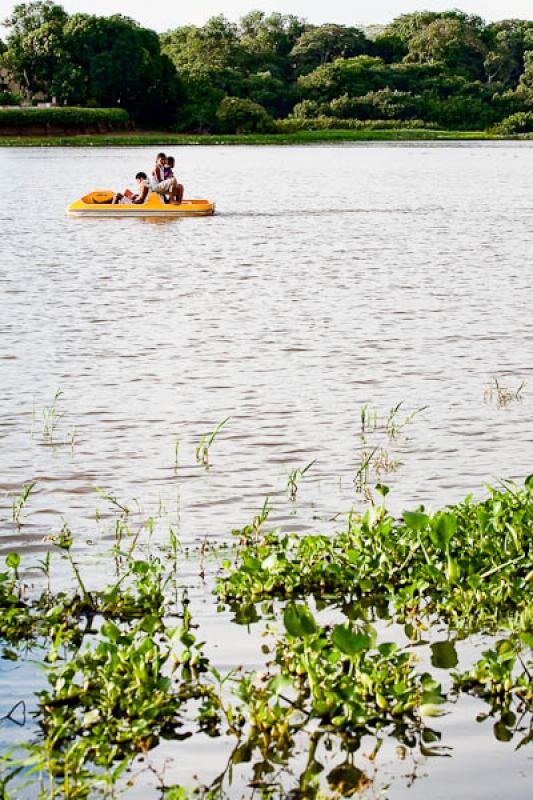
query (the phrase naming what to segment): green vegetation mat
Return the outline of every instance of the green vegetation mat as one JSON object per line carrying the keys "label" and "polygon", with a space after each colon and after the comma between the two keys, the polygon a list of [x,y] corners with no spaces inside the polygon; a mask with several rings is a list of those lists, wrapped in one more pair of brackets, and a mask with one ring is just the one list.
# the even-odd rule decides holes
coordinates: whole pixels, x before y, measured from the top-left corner
{"label": "green vegetation mat", "polygon": [[342,130],[304,131],[288,134],[203,135],[156,132],[131,134],[62,136],[18,137],[0,136],[0,146],[19,147],[40,146],[44,147],[75,146],[89,147],[94,146],[147,146],[178,145],[275,145],[335,143],[340,142],[405,141],[456,141],[496,140],[506,138],[480,131],[474,132],[420,129],[391,130]]}
{"label": "green vegetation mat", "polygon": [[[292,777],[294,796],[316,799],[350,796],[370,782],[352,757],[372,737],[375,758],[385,738],[392,738],[400,748],[427,756],[446,755],[447,746],[434,722],[463,696],[472,695],[485,704],[476,721],[492,720],[494,737],[522,748],[533,740],[533,657],[533,475],[521,487],[505,481],[481,502],[465,501],[430,514],[420,506],[395,519],[386,511],[387,486],[375,486],[380,499],[361,514],[349,513],[345,527],[334,536],[289,534],[268,530],[268,500],[249,525],[233,532],[234,544],[221,546],[210,560],[204,547],[198,552],[200,576],[218,573],[217,600],[220,610],[233,610],[233,624],[263,626],[265,667],[260,671],[238,669],[222,674],[207,658],[178,567],[184,555],[173,530],[158,548],[152,541],[154,519],[146,523],[144,542],[126,504],[101,491],[115,513],[114,579],[103,590],[89,587],[75,558],[72,534],[67,525],[49,542],[70,566],[74,587],[58,591],[53,587],[50,552],[35,566],[42,574],[43,589],[30,593],[25,577],[28,567],[15,552],[8,555],[0,579],[0,635],[4,660],[41,660],[48,685],[36,694],[35,738],[4,756],[2,763],[2,798],[18,797],[19,786],[40,787],[42,800],[114,796],[113,787],[123,785],[135,757],[149,753],[162,740],[180,741],[201,734],[234,742],[227,767],[210,786],[199,786],[192,796],[183,787],[161,784],[160,797],[177,800],[193,796],[214,800],[232,796],[228,775],[245,763],[254,771],[253,786],[270,798],[274,769]],[[460,665],[457,643],[474,635],[482,638],[481,652],[473,664]],[[345,759],[325,776],[317,754],[319,747],[334,748]],[[34,485],[28,483],[13,504],[13,519],[17,527]],[[198,446],[197,459],[206,465],[215,432]],[[449,670],[449,687],[442,686],[432,668]],[[420,666],[422,649],[431,650],[431,668]],[[291,476],[292,498],[305,470]],[[294,775],[293,756],[304,754]],[[4,719],[13,719],[21,699]]]}

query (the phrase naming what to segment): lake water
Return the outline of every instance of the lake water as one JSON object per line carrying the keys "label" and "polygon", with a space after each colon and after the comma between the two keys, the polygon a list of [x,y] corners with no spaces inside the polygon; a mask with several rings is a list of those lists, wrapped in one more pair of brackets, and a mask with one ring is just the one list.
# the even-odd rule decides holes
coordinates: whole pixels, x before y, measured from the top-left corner
{"label": "lake water", "polygon": [[[210,219],[68,219],[66,205],[91,189],[123,189],[140,169],[148,170],[157,149],[0,149],[2,196],[0,203],[0,553],[16,549],[30,558],[47,547],[42,540],[68,519],[83,566],[95,582],[106,572],[113,520],[95,486],[102,487],[146,515],[171,520],[184,544],[228,541],[232,529],[245,525],[270,496],[271,523],[284,529],[333,532],[339,524],[333,517],[363,503],[352,483],[359,464],[360,409],[365,405],[383,415],[401,401],[401,418],[424,406],[386,453],[396,468],[380,477],[391,489],[389,506],[396,512],[423,503],[433,508],[486,492],[484,486],[501,478],[523,479],[532,471],[533,339],[530,263],[533,240],[533,145],[526,143],[445,144],[278,147],[175,147],[177,171],[188,196],[215,199],[218,213]],[[492,737],[489,726],[473,723],[480,704],[465,700],[439,725],[454,757],[421,761],[418,780],[408,789],[407,767],[390,754],[374,786],[391,781],[390,798],[529,798],[532,757]],[[261,663],[257,637],[228,623],[192,563],[184,569],[209,651],[219,668]],[[224,747],[209,740],[188,744],[171,777],[187,782],[195,772],[205,781],[223,765]],[[0,670],[0,708],[12,707],[14,678],[25,688],[32,682],[22,667]],[[209,470],[196,463],[195,448],[201,435],[230,416],[212,447]],[[21,532],[11,524],[11,496],[34,479],[38,483],[24,511]],[[316,459],[292,503],[287,496],[287,473]],[[53,444],[43,433],[45,418],[59,389]],[[520,395],[501,405],[489,388],[494,379]],[[16,733],[3,724],[0,739],[5,742]],[[181,442],[176,471],[176,436]]]}

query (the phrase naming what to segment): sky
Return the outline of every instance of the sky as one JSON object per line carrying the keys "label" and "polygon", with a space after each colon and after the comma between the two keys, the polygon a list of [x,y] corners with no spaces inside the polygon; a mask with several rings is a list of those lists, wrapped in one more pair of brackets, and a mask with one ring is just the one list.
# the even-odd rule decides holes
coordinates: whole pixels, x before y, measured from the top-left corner
{"label": "sky", "polygon": [[[196,0],[186,3],[175,0],[158,0],[149,4],[144,0],[62,0],[57,0],[69,13],[78,12],[106,15],[120,13],[131,17],[147,27],[160,31],[187,24],[201,25],[211,16],[222,14],[234,22],[252,9],[296,14],[315,24],[330,22],[341,24],[362,25],[388,22],[400,14],[417,10],[432,10],[439,11],[458,8],[465,12],[479,15],[488,21],[513,17],[533,19],[533,0],[454,0],[371,0],[329,0],[325,3],[321,0],[223,0]],[[4,20],[15,5],[14,0],[0,0],[0,21]],[[5,30],[0,30],[1,35],[5,35]]]}

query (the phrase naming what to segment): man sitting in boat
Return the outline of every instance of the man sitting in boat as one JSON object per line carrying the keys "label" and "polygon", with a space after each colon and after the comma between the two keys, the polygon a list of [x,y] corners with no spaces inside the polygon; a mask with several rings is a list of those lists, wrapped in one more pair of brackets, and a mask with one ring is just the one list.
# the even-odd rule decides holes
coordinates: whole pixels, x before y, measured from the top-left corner
{"label": "man sitting in boat", "polygon": [[180,203],[183,197],[183,186],[177,182],[176,178],[172,175],[171,177],[165,178],[165,168],[167,164],[167,156],[163,153],[158,153],[155,164],[151,174],[150,185],[151,190],[155,193],[161,195],[164,199],[168,198],[171,203]]}
{"label": "man sitting in boat", "polygon": [[121,203],[126,204],[143,204],[147,198],[150,190],[150,183],[145,172],[140,172],[136,174],[136,179],[138,187],[138,192],[134,193],[129,189],[125,189],[123,193],[116,193],[113,198],[112,203],[115,204]]}

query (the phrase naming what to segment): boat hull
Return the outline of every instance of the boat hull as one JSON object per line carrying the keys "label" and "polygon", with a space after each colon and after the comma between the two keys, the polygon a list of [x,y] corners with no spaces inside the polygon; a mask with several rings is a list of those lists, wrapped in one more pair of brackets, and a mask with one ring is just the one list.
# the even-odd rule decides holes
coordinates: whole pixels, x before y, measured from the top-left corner
{"label": "boat hull", "polygon": [[113,192],[107,191],[95,191],[72,203],[67,208],[67,214],[71,216],[92,217],[136,217],[141,216],[160,217],[193,217],[210,216],[215,213],[215,203],[206,200],[186,199],[179,204],[165,203],[158,194],[151,194],[144,204],[112,204]]}

